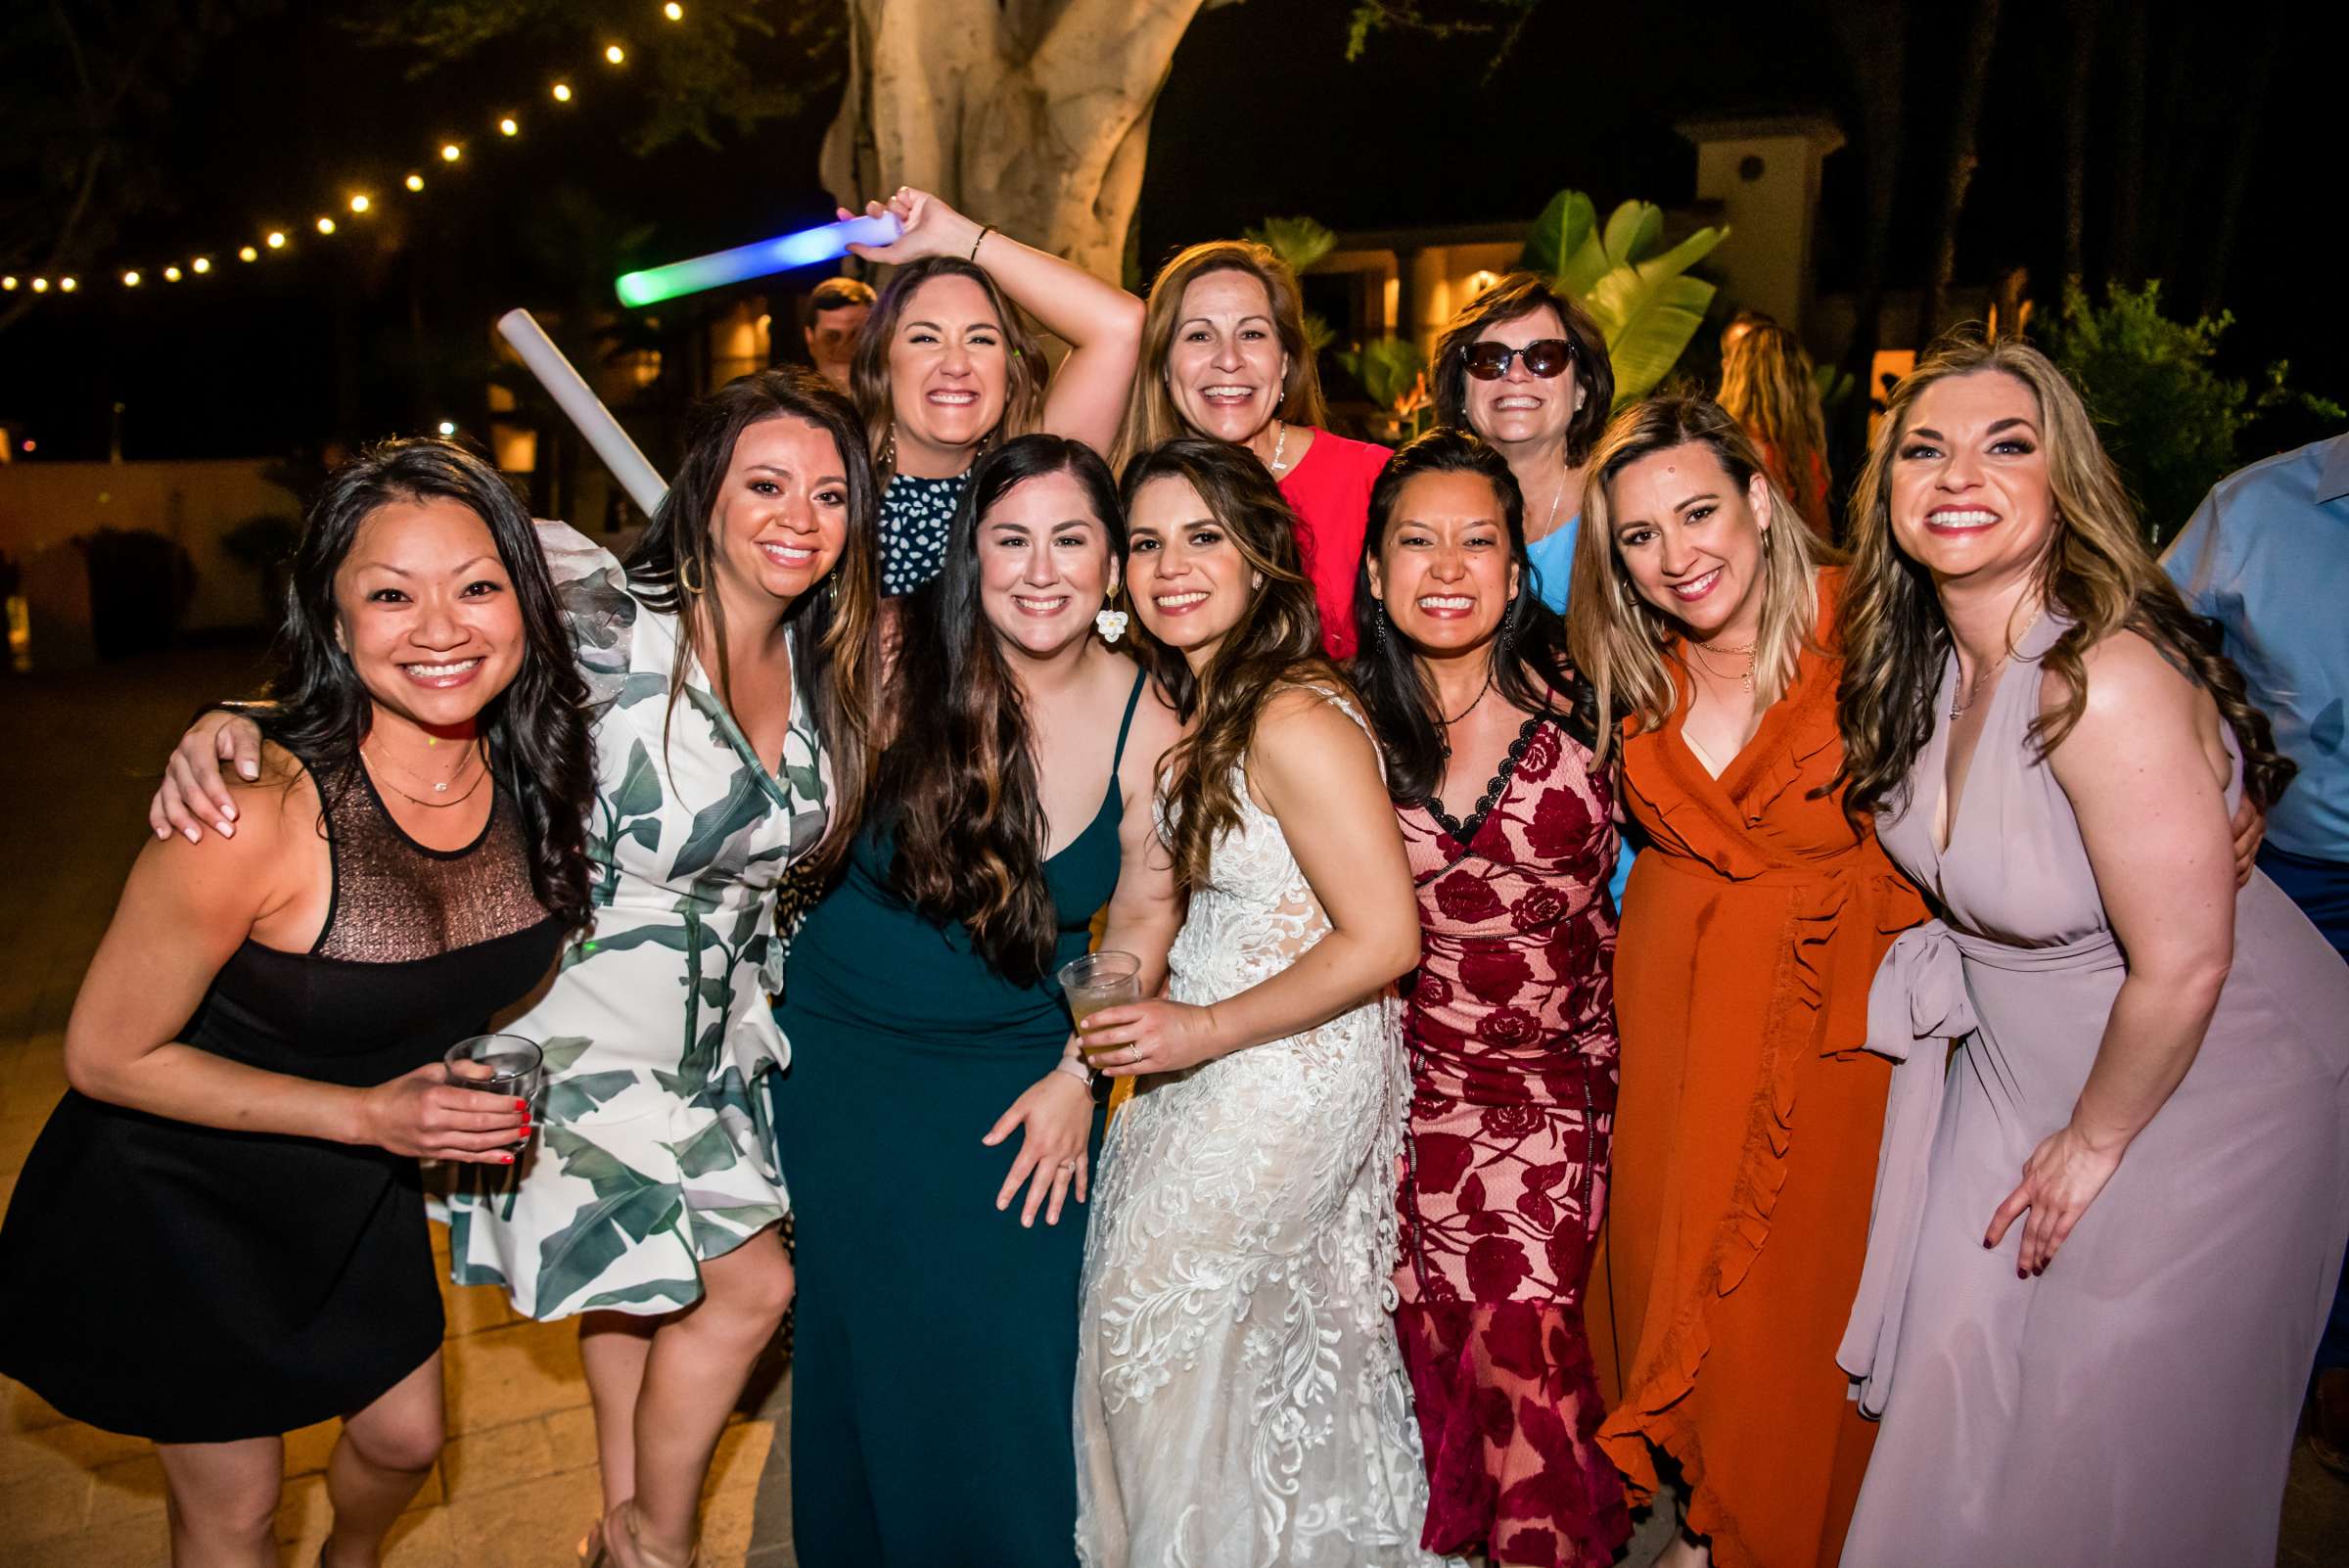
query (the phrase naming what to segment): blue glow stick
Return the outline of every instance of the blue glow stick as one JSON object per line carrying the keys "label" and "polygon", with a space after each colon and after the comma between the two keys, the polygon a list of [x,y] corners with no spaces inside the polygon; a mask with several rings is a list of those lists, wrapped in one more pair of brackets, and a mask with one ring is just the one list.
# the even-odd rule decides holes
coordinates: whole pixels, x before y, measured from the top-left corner
{"label": "blue glow stick", "polygon": [[891,245],[902,235],[901,225],[892,213],[839,221],[705,255],[622,275],[615,286],[622,303],[635,308],[686,295],[823,262],[845,254],[851,242],[877,247]]}

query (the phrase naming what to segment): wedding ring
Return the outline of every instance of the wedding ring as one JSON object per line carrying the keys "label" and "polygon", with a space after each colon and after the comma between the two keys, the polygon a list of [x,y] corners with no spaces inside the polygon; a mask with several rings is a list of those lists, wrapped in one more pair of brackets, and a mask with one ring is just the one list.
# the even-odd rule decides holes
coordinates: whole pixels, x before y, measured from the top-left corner
{"label": "wedding ring", "polygon": [[1138,1043],[1129,1043],[1126,1052],[1126,1060],[1129,1065],[1138,1060],[1139,1050]]}
{"label": "wedding ring", "polygon": [[1073,1158],[1059,1163],[1059,1169],[1064,1173],[1073,1173],[1077,1163]]}

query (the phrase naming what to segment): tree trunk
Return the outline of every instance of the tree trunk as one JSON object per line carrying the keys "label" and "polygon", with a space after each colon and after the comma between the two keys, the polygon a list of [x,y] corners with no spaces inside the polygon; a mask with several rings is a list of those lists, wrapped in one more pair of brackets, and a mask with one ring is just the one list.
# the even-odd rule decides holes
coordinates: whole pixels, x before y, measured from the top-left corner
{"label": "tree trunk", "polygon": [[1921,351],[1938,334],[1955,271],[1958,230],[1966,195],[1977,164],[1978,130],[2000,14],[2000,0],[1978,0],[1968,41],[1953,128],[1949,170],[1939,221],[1931,274],[1918,321],[1917,346]]}
{"label": "tree trunk", "polygon": [[2065,120],[2065,217],[2063,264],[2066,285],[2080,283],[2085,275],[2085,222],[2088,145],[2095,44],[2097,20],[2098,0],[2071,0],[2069,11],[2070,69]]}
{"label": "tree trunk", "polygon": [[843,205],[853,206],[903,184],[933,191],[960,210],[1111,280],[1120,278],[1143,175],[1151,115],[1176,46],[1196,14],[1223,0],[850,0],[848,80],[840,110],[825,139],[821,167],[824,180]]}

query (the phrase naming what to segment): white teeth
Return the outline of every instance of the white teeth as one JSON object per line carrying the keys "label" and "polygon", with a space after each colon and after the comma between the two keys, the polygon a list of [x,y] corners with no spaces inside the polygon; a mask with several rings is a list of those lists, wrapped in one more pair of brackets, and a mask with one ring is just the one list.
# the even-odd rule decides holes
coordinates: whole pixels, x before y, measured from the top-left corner
{"label": "white teeth", "polygon": [[1716,568],[1697,578],[1689,582],[1673,586],[1672,591],[1677,595],[1685,599],[1700,597],[1712,586],[1722,569]]}
{"label": "white teeth", "polygon": [[1941,527],[1977,527],[1986,526],[1997,521],[1997,514],[1986,510],[1938,510],[1929,514],[1928,522]]}
{"label": "white teeth", "polygon": [[1497,400],[1495,407],[1498,410],[1514,410],[1533,409],[1541,406],[1541,401],[1536,398],[1521,396],[1507,396]]}
{"label": "white teeth", "polygon": [[772,560],[784,565],[796,567],[806,565],[812,560],[815,552],[811,549],[801,548],[769,542],[761,542],[760,547]]}
{"label": "white teeth", "polygon": [[1166,609],[1184,608],[1204,601],[1208,594],[1202,590],[1169,595],[1156,596],[1154,601]]}
{"label": "white teeth", "polygon": [[413,664],[405,667],[413,675],[428,679],[442,678],[472,669],[482,662],[476,658],[445,664],[431,665]]}
{"label": "white teeth", "polygon": [[1048,613],[1056,611],[1070,602],[1066,597],[1040,598],[1014,595],[1014,603],[1024,609],[1037,613]]}
{"label": "white teeth", "polygon": [[1216,386],[1201,389],[1201,395],[1205,397],[1224,399],[1244,399],[1254,396],[1254,389],[1249,387]]}
{"label": "white teeth", "polygon": [[978,398],[976,393],[966,392],[937,391],[928,394],[931,401],[940,403],[964,404],[975,402]]}
{"label": "white teeth", "polygon": [[1421,607],[1433,610],[1464,611],[1472,608],[1473,600],[1466,596],[1423,596],[1416,601]]}

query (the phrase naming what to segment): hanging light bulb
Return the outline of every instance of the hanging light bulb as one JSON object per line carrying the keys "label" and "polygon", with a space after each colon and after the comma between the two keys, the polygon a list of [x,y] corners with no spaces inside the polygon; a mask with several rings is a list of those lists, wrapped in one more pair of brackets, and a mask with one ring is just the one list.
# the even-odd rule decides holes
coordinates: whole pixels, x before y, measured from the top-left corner
{"label": "hanging light bulb", "polygon": [[458,427],[453,421],[443,420],[438,423],[437,428],[439,435],[444,438],[450,438],[456,434]]}
{"label": "hanging light bulb", "polygon": [[14,292],[19,288],[20,280],[15,274],[0,275],[0,291]]}
{"label": "hanging light bulb", "polygon": [[34,293],[46,293],[50,286],[49,280],[42,276],[34,276],[31,281],[31,287]]}
{"label": "hanging light bulb", "polygon": [[322,235],[331,235],[336,232],[337,225],[333,217],[321,215],[316,221],[316,229]]}
{"label": "hanging light bulb", "polygon": [[573,97],[573,90],[567,82],[558,81],[551,87],[551,95],[557,103],[569,103]]}
{"label": "hanging light bulb", "polygon": [[404,184],[406,189],[412,193],[421,192],[424,188],[425,183],[420,173],[411,172],[405,177]]}
{"label": "hanging light bulb", "polygon": [[238,252],[238,258],[243,262],[250,263],[255,261],[259,255],[257,251],[253,245],[247,245],[240,248]]}
{"label": "hanging light bulb", "polygon": [[615,43],[605,47],[604,56],[608,63],[616,67],[623,64],[626,58],[626,53],[622,45]]}
{"label": "hanging light bulb", "polygon": [[513,137],[519,135],[519,122],[513,116],[507,116],[500,119],[497,127],[502,134],[508,137]]}
{"label": "hanging light bulb", "polygon": [[125,288],[135,288],[141,285],[142,279],[141,273],[135,269],[131,269],[124,272],[121,276],[121,282]]}
{"label": "hanging light bulb", "polygon": [[74,292],[77,287],[77,278],[69,274],[59,279],[59,286],[62,292],[69,293]]}
{"label": "hanging light bulb", "polygon": [[165,281],[175,283],[181,280],[183,275],[181,269],[174,263],[165,267],[162,274]]}
{"label": "hanging light bulb", "polygon": [[682,5],[675,0],[668,0],[663,9],[667,19],[674,23],[683,21],[684,13]]}
{"label": "hanging light bulb", "polygon": [[267,234],[265,242],[268,247],[273,250],[281,250],[287,245],[287,237],[284,232],[272,230]]}
{"label": "hanging light bulb", "polygon": [[459,161],[463,155],[463,149],[459,144],[452,142],[442,144],[439,157],[445,161],[453,163]]}
{"label": "hanging light bulb", "polygon": [[371,200],[366,194],[353,194],[349,199],[348,205],[351,212],[355,214],[364,214],[371,208]]}
{"label": "hanging light bulb", "polygon": [[208,257],[200,255],[194,258],[191,264],[191,270],[200,275],[208,273],[211,267]]}

